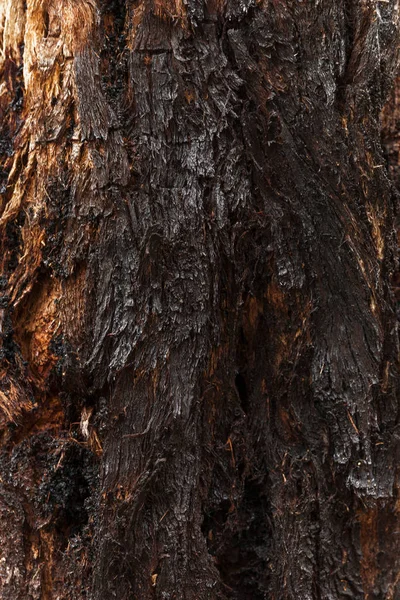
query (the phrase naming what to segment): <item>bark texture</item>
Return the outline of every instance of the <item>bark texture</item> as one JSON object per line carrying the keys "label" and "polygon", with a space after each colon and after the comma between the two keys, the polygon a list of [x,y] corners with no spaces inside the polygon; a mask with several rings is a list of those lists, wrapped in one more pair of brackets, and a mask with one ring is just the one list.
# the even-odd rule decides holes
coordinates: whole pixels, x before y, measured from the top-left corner
{"label": "bark texture", "polygon": [[[339,598],[393,600],[400,599],[399,403],[398,343],[394,294],[397,196],[381,143],[381,110],[398,67],[399,3],[370,0],[2,0],[0,4],[1,214],[0,548],[0,597],[4,600],[223,600],[335,600]],[[386,147],[393,158],[393,102],[384,118]]]}

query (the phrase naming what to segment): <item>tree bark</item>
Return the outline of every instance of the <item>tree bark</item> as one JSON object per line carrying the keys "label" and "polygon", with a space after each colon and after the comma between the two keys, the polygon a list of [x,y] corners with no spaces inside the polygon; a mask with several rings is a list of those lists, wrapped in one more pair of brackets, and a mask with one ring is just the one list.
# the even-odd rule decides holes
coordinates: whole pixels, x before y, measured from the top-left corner
{"label": "tree bark", "polygon": [[2,252],[1,300],[0,593],[1,600],[173,600],[336,600],[340,598],[395,600],[400,597],[398,341],[395,300],[397,191],[388,171],[388,152],[393,167],[396,101],[387,106],[381,144],[381,110],[396,74],[399,42],[399,1],[351,0],[296,1],[268,0],[2,0],[0,7],[0,140],[2,200],[0,221]]}

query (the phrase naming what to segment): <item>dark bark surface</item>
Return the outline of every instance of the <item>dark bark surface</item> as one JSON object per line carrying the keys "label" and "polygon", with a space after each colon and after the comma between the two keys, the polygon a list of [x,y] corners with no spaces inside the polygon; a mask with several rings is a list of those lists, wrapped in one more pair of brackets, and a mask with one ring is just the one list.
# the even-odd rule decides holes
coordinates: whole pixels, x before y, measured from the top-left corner
{"label": "dark bark surface", "polygon": [[399,3],[368,0],[227,0],[96,0],[4,0],[0,7],[0,110],[2,289],[1,295],[0,597],[5,600],[154,600],[336,600],[340,598],[395,600],[400,598],[398,342],[395,300],[397,193],[386,164],[394,165],[395,100],[384,117],[385,153],[381,144],[381,111],[397,70]]}

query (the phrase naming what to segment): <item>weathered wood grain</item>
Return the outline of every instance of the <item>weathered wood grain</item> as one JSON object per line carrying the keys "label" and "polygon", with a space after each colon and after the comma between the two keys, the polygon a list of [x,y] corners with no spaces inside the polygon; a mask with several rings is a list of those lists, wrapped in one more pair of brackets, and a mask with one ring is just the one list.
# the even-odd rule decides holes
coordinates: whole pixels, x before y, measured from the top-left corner
{"label": "weathered wood grain", "polygon": [[0,598],[7,600],[133,600],[259,600],[336,600],[340,598],[395,600],[399,597],[398,336],[393,284],[396,279],[396,99],[380,115],[398,69],[399,1],[352,0],[295,1],[269,0],[1,0],[0,39],[1,331],[0,400]]}

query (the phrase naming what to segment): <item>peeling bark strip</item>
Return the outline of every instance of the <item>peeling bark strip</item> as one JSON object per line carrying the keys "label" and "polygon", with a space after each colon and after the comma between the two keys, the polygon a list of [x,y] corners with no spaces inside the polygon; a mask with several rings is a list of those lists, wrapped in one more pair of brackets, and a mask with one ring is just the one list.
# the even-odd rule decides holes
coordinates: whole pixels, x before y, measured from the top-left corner
{"label": "peeling bark strip", "polygon": [[[0,183],[2,187],[0,308],[1,334],[0,397],[0,599],[5,600],[148,600],[336,600],[340,598],[395,600],[400,597],[398,439],[398,343],[393,285],[395,269],[397,195],[382,148],[380,113],[397,69],[399,41],[399,1],[333,0],[295,2],[278,0],[2,0],[0,7]],[[395,177],[394,117],[399,108],[394,100],[386,108],[384,137]]]}

